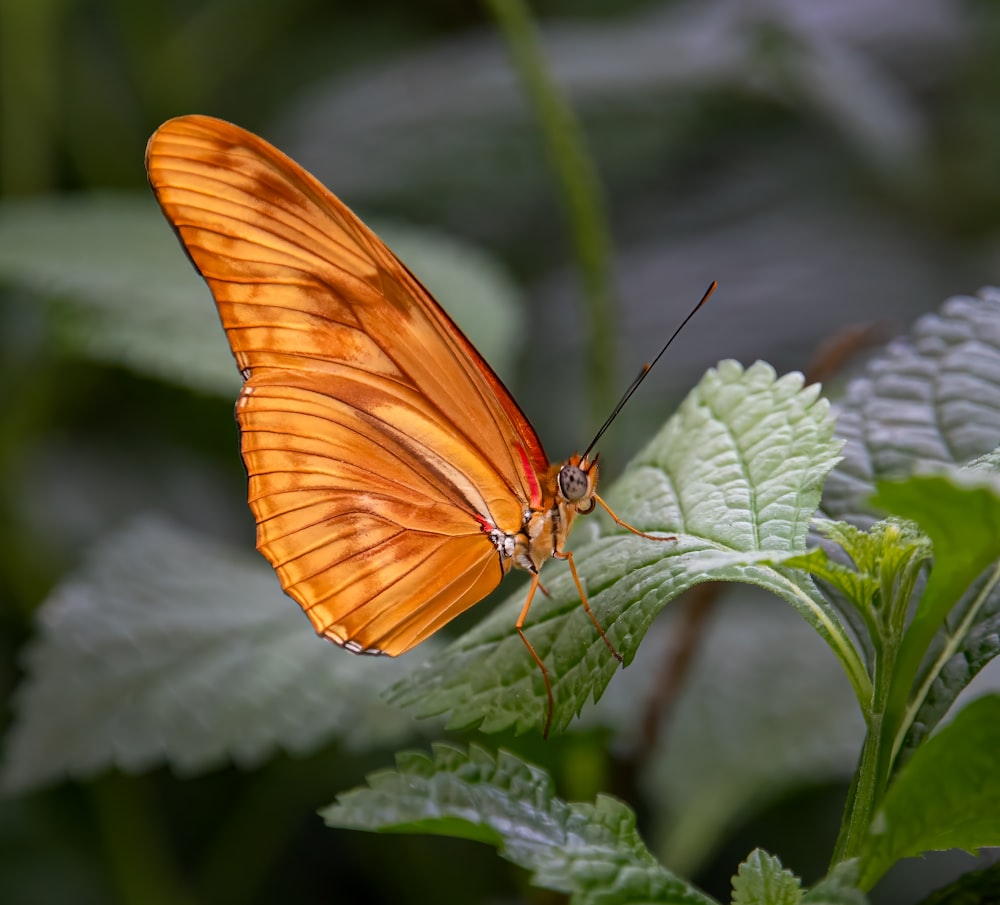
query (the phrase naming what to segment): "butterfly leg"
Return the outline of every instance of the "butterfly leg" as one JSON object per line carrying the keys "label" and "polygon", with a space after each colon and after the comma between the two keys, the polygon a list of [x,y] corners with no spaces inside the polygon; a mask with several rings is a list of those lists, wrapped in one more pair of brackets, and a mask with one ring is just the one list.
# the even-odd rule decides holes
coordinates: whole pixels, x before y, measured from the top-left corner
{"label": "butterfly leg", "polygon": [[530,606],[536,591],[541,585],[539,575],[536,570],[533,574],[533,579],[525,602],[519,617],[515,623],[515,627],[522,641],[527,648],[542,674],[547,697],[547,710],[543,733],[543,738],[547,739],[554,711],[554,698],[550,680],[544,663],[524,633],[523,628]]}
{"label": "butterfly leg", "polygon": [[570,551],[558,551],[553,553],[553,557],[567,561],[584,609],[611,653],[619,663],[623,663],[623,658],[613,645],[591,609],[576,568],[573,556]]}
{"label": "butterfly leg", "polygon": [[658,536],[649,534],[641,531],[630,525],[619,517],[599,495],[594,494],[594,499],[601,505],[616,524],[634,534],[647,539],[658,541],[677,541],[676,536]]}

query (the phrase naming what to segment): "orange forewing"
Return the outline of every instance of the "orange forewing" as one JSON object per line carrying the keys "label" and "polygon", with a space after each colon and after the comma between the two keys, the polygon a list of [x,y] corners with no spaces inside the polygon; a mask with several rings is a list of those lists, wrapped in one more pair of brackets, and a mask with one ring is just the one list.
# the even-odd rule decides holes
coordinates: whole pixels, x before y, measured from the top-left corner
{"label": "orange forewing", "polygon": [[509,567],[483,528],[485,519],[505,533],[517,533],[529,508],[537,508],[550,466],[537,435],[498,377],[410,271],[345,205],[293,161],[253,134],[210,117],[188,116],[166,122],[151,138],[145,155],[149,179],[161,207],[210,288],[245,383],[236,406],[251,506],[258,524],[258,547],[273,565],[285,589],[306,611],[318,632],[353,650],[401,654],[492,591]]}

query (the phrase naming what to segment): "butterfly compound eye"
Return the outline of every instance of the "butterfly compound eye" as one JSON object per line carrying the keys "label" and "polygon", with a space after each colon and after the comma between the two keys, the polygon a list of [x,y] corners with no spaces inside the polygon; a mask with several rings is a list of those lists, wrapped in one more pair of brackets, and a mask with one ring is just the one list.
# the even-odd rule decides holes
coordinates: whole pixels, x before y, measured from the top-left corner
{"label": "butterfly compound eye", "polygon": [[577,466],[567,464],[560,469],[558,477],[559,488],[566,499],[571,502],[577,502],[586,496],[590,488],[590,482],[585,472]]}

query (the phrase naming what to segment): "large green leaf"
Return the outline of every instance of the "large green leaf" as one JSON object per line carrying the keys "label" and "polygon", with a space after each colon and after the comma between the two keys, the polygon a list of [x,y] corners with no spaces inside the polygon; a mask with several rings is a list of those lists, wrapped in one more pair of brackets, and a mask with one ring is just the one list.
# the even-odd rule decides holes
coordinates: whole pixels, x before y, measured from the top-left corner
{"label": "large green leaf", "polygon": [[983,289],[978,297],[955,297],[946,302],[938,313],[926,315],[917,321],[910,336],[897,339],[870,360],[864,377],[851,383],[845,398],[835,408],[838,436],[844,438],[843,460],[833,472],[824,489],[823,510],[834,518],[864,524],[876,518],[869,501],[877,480],[909,475],[917,463],[961,465],[996,448],[1000,428],[1000,289]]}
{"label": "large green leaf", "polygon": [[[804,575],[742,560],[758,551],[798,552],[804,549],[809,520],[817,504],[823,480],[836,460],[838,447],[825,401],[795,373],[777,380],[772,369],[760,362],[747,370],[730,360],[710,371],[608,494],[609,502],[627,522],[644,531],[676,536],[675,543],[644,539],[616,527],[606,517],[590,518],[590,539],[580,544],[581,531],[573,536],[575,557],[593,609],[627,664],[656,614],[675,596],[697,583],[714,578],[758,584],[784,596],[805,615],[846,664],[853,681],[864,683],[863,671],[837,617]],[[480,725],[485,731],[542,726],[546,707],[541,675],[512,628],[525,596],[517,592],[497,611],[397,687],[396,696],[428,713],[451,711],[452,726]],[[580,606],[578,595],[566,571],[544,574],[550,597],[536,596],[527,624],[527,635],[550,671],[556,703],[553,725],[564,728],[590,697],[599,697],[617,666]]]}
{"label": "large green leaf", "polygon": [[475,840],[496,846],[502,856],[532,872],[532,882],[537,886],[571,894],[573,905],[653,905],[710,905],[714,901],[668,872],[653,858],[638,835],[634,813],[621,801],[601,795],[594,804],[564,802],[555,796],[549,774],[505,751],[494,757],[474,745],[468,752],[438,743],[430,757],[417,751],[398,754],[396,769],[370,774],[367,786],[347,792],[321,814],[330,826],[377,832],[427,833]]}
{"label": "large green leaf", "polygon": [[303,753],[335,738],[348,747],[362,749],[400,741],[412,731],[412,721],[380,700],[381,690],[413,661],[351,656],[316,636],[297,606],[282,595],[271,569],[262,561],[148,516],[104,539],[79,571],[56,588],[38,612],[38,635],[25,654],[26,676],[16,697],[16,719],[5,741],[2,781],[6,788],[20,790],[68,776],[88,775],[114,766],[136,772],[168,761],[180,773],[204,770],[228,759],[253,766],[280,749]]}
{"label": "large green leaf", "polygon": [[[71,351],[207,392],[234,397],[240,383],[207,287],[187,260],[152,197],[121,194],[8,201],[0,205],[0,280],[26,287],[46,297],[60,299],[58,326]],[[476,246],[423,229],[387,224],[376,229],[440,300],[500,374],[510,374],[524,315],[519,295],[505,269]]]}
{"label": "large green leaf", "polygon": [[934,850],[961,849],[972,852],[979,848],[1000,846],[1000,772],[997,768],[997,757],[1000,750],[1000,696],[988,695],[974,701],[959,712],[953,721],[919,747],[895,779],[874,818],[862,851],[862,887],[869,888],[898,860]]}

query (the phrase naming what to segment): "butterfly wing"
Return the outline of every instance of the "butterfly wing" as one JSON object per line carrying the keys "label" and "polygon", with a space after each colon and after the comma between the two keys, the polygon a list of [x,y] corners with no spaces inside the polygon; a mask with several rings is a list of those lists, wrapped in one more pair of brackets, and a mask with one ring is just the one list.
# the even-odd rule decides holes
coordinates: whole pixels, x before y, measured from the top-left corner
{"label": "butterfly wing", "polygon": [[255,135],[212,117],[190,116],[168,121],[149,139],[146,168],[159,203],[212,292],[244,382],[236,409],[260,549],[273,565],[286,592],[299,602],[319,632],[352,650],[399,654],[418,643],[495,588],[506,567],[485,529],[519,530],[526,507],[537,506],[548,461],[533,429],[498,377],[415,277],[347,207],[294,162]]}

